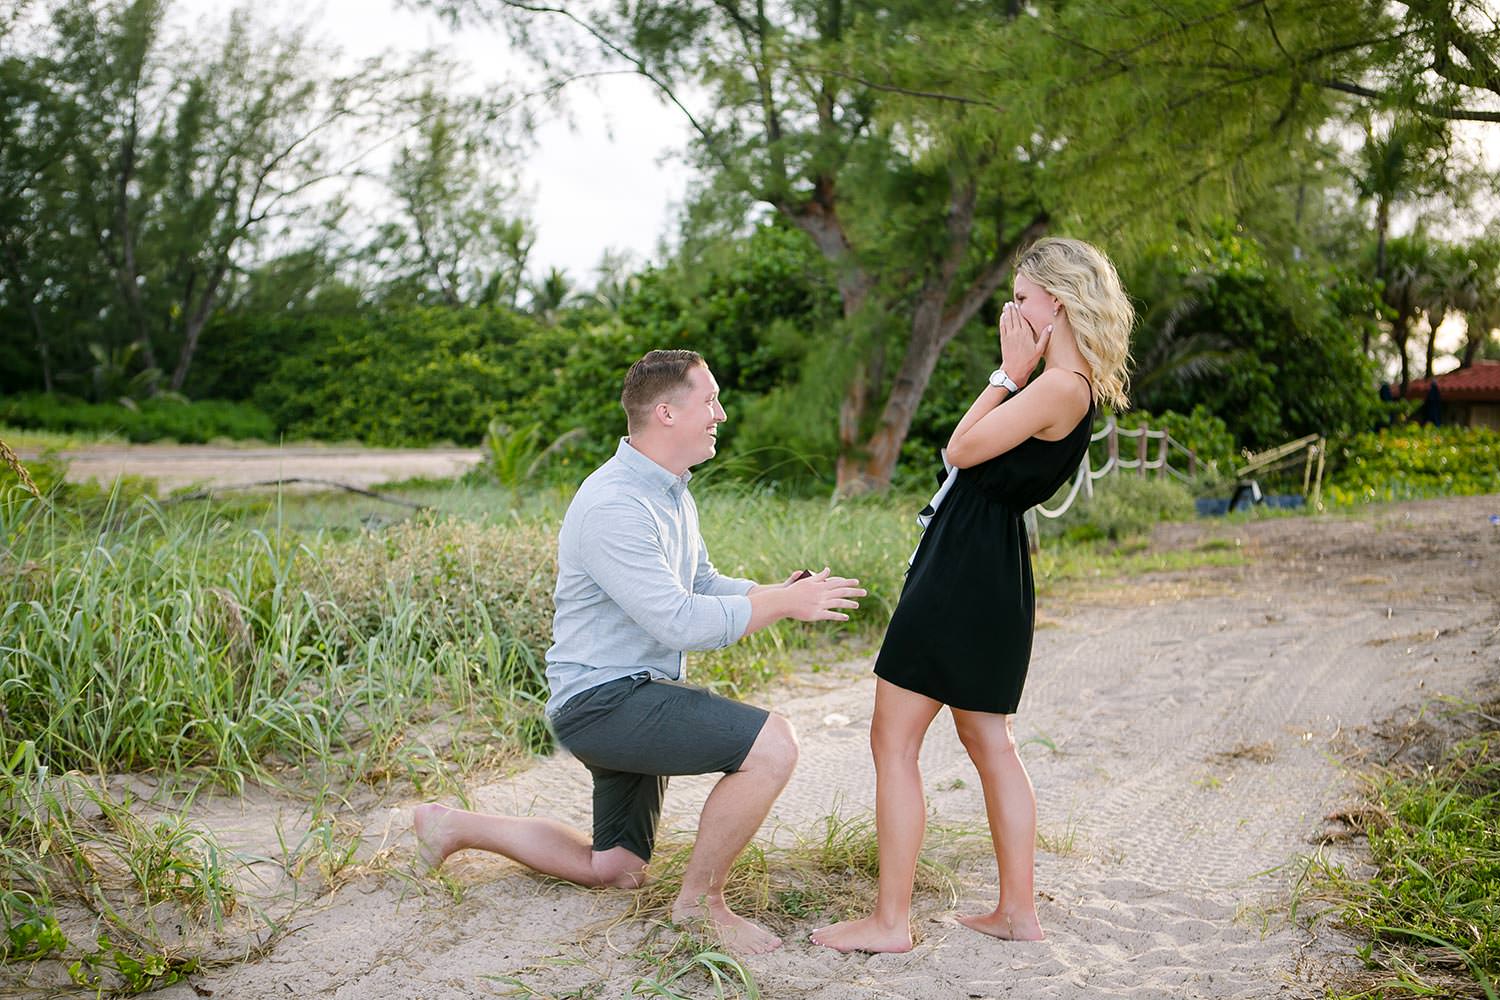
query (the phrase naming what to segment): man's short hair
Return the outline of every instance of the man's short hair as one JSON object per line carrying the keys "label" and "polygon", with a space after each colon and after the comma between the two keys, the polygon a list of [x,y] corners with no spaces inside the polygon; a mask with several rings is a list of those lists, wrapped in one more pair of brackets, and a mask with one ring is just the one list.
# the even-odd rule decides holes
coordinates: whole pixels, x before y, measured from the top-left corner
{"label": "man's short hair", "polygon": [[652,350],[631,366],[625,377],[621,395],[621,404],[627,414],[627,425],[632,432],[644,426],[654,406],[691,385],[688,376],[693,367],[708,367],[702,356],[691,349]]}

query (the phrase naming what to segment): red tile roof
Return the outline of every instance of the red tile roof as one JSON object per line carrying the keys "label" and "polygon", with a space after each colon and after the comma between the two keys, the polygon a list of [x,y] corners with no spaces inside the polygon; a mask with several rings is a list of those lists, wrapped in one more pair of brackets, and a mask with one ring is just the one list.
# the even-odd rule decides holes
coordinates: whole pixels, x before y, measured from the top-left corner
{"label": "red tile roof", "polygon": [[[1437,383],[1441,400],[1457,402],[1500,402],[1500,361],[1490,360],[1478,360],[1470,367],[1437,376],[1432,380]],[[1429,388],[1429,379],[1420,379],[1409,382],[1406,398],[1424,398]]]}

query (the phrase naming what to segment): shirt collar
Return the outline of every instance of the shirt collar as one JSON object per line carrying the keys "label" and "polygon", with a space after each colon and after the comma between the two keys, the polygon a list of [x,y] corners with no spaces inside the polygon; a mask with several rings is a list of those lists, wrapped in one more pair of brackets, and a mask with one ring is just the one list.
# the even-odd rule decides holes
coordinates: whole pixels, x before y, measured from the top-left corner
{"label": "shirt collar", "polygon": [[621,437],[615,458],[638,478],[665,493],[678,494],[685,488],[692,477],[691,471],[685,471],[681,476],[675,475],[636,449],[627,438]]}

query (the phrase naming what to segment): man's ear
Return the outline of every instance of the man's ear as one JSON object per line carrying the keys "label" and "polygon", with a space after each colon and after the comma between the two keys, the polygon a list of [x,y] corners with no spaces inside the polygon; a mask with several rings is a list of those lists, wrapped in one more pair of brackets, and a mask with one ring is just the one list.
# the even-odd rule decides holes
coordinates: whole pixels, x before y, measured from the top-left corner
{"label": "man's ear", "polygon": [[671,426],[674,421],[674,418],[671,412],[670,403],[666,401],[662,401],[655,406],[653,411],[659,420],[665,425]]}

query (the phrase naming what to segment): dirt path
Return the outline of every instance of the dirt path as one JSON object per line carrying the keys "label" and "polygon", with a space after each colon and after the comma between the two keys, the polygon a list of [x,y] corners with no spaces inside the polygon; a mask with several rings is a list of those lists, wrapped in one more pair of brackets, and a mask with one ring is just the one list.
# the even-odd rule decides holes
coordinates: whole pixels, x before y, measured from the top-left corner
{"label": "dirt path", "polygon": [[[227,448],[208,445],[129,445],[76,449],[61,454],[69,464],[69,481],[95,481],[107,484],[124,474],[154,479],[163,493],[185,486],[235,486],[289,479],[324,479],[363,489],[381,483],[419,477],[446,478],[458,476],[481,460],[481,452],[475,449],[377,449],[360,447],[294,445],[272,448]],[[316,484],[294,484],[292,490],[314,490],[331,488]]]}
{"label": "dirt path", "polygon": [[[1289,887],[1332,811],[1352,796],[1338,756],[1380,722],[1446,695],[1468,695],[1500,676],[1500,528],[1488,523],[1500,496],[1405,505],[1362,516],[1172,526],[1157,537],[1162,546],[1244,547],[1249,565],[1074,587],[1041,600],[1045,617],[1016,731],[1039,797],[1043,849],[1036,868],[1045,943],[1007,945],[956,926],[942,900],[918,898],[915,951],[895,956],[837,956],[804,941],[814,921],[783,921],[784,949],[748,962],[765,996],[841,1000],[884,998],[1315,997],[1341,952],[1331,933],[1314,938],[1287,920]],[[538,996],[619,997],[651,966],[635,954],[650,928],[641,920],[617,923],[631,900],[626,892],[588,892],[540,880],[501,858],[474,854],[453,858],[447,871],[462,891],[458,899],[429,882],[373,874],[344,885],[295,917],[298,927],[261,960],[199,975],[160,994],[164,998],[326,996],[372,1000],[517,995],[504,977],[516,977]],[[831,809],[857,816],[873,806],[873,775],[866,745],[873,687],[867,657],[803,676],[759,699],[791,717],[801,734],[802,762],[764,834],[775,842],[819,834]],[[586,822],[590,800],[584,768],[560,756],[475,790],[478,807]],[[984,820],[978,783],[944,713],[930,734],[921,759],[933,823],[974,827]],[[988,906],[996,893],[994,863],[981,844],[958,863],[959,911]],[[665,825],[689,831],[711,781],[673,779]],[[411,854],[403,813],[384,807],[364,816],[372,852],[388,832],[399,862]],[[264,830],[263,806],[221,808],[209,821],[230,841],[235,828]]]}

